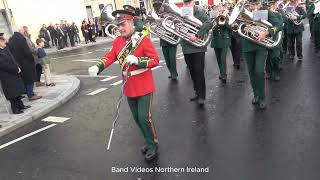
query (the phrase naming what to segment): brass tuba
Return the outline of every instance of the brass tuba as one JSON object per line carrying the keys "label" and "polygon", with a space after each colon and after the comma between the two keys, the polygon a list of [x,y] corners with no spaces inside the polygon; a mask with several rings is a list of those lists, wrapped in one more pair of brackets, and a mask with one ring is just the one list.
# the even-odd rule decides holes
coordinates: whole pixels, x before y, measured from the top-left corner
{"label": "brass tuba", "polygon": [[163,26],[162,28],[162,23],[163,19],[160,18],[155,12],[156,11],[150,11],[148,15],[146,20],[150,23],[148,28],[149,32],[158,37],[170,43],[171,44],[176,45],[180,43],[181,39],[177,36],[172,33],[167,31]]}
{"label": "brass tuba", "polygon": [[211,39],[212,34],[210,30],[207,34],[202,37],[199,37],[196,41],[192,41],[190,38],[189,33],[197,34],[197,33],[202,25],[202,22],[198,19],[193,16],[182,16],[180,10],[175,4],[169,3],[169,2],[165,0],[162,5],[159,11],[160,14],[165,14],[165,18],[162,22],[162,26],[168,31],[183,39],[193,45],[197,47],[203,47],[207,46]]}
{"label": "brass tuba", "polygon": [[120,35],[120,33],[118,29],[117,25],[113,24],[112,22],[114,21],[115,17],[112,16],[113,8],[111,4],[107,4],[102,10],[101,16],[102,20],[106,21],[108,24],[105,29],[105,33],[108,34],[106,35],[114,39]]}
{"label": "brass tuba", "polygon": [[265,47],[268,48],[273,48],[279,45],[280,42],[282,38],[282,31],[278,32],[275,36],[271,36],[269,35],[265,40],[261,41],[258,40],[258,36],[260,32],[267,31],[268,31],[268,29],[272,27],[272,23],[271,25],[268,21],[254,21],[252,18],[252,13],[244,8],[245,4],[245,1],[242,1],[236,5],[233,10],[231,14],[228,22],[234,31],[237,30],[238,34],[243,37],[255,43]]}
{"label": "brass tuba", "polygon": [[290,6],[287,6],[284,11],[287,17],[290,21],[296,25],[298,25],[302,24],[302,19],[297,18],[300,16],[297,12],[296,12],[294,7]]}

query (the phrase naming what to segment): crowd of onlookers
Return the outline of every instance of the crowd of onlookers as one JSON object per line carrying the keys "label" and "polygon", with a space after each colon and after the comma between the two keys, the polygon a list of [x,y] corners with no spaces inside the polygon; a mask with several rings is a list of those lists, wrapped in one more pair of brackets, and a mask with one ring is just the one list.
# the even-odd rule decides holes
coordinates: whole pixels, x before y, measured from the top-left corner
{"label": "crowd of onlookers", "polygon": [[69,23],[69,22],[65,20],[61,20],[61,22],[56,24],[50,23],[49,27],[45,24],[43,24],[43,25],[39,32],[39,36],[38,37],[43,39],[45,42],[45,48],[48,48],[54,46],[58,48],[56,49],[62,49],[69,46],[73,47],[80,43],[81,42],[80,33],[81,33],[85,43],[94,42],[96,42],[96,37],[101,36],[105,36],[104,31],[103,33],[104,27],[104,25],[101,25],[98,17],[94,18],[92,18],[84,19],[81,24],[80,28],[79,29],[75,22]]}
{"label": "crowd of onlookers", "polygon": [[[31,40],[31,35],[29,34],[28,27],[24,26],[16,29],[13,35],[7,40],[4,34],[0,32],[0,78],[2,90],[5,97],[10,102],[13,115],[14,114],[20,114],[24,112],[22,111],[31,107],[24,105],[21,99],[26,96],[30,102],[43,98],[35,94],[34,88],[42,86],[55,86],[55,83],[51,82],[50,75],[49,59],[44,49],[45,45],[45,41],[41,38],[37,39],[35,45]],[[40,82],[42,72],[44,75],[44,82]]]}

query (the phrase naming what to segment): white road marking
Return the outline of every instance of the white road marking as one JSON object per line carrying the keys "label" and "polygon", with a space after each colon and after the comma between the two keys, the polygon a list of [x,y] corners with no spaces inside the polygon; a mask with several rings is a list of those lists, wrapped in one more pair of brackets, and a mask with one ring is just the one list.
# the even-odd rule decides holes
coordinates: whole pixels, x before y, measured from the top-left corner
{"label": "white road marking", "polygon": [[70,119],[71,118],[62,117],[48,116],[48,117],[42,120],[42,121],[49,122],[58,123],[62,123]]}
{"label": "white road marking", "polygon": [[60,59],[68,57],[71,57],[85,55],[93,53],[91,52],[86,52],[88,53],[78,54],[65,56],[53,58],[50,59]]}
{"label": "white road marking", "polygon": [[97,78],[102,78],[100,77],[107,78],[111,76],[103,75],[94,76],[86,75],[71,75],[69,76],[83,77]]}
{"label": "white road marking", "polygon": [[99,59],[81,59],[77,60],[73,60],[71,61],[80,62],[88,62],[95,63],[99,61]]}
{"label": "white road marking", "polygon": [[25,135],[12,141],[11,141],[0,146],[0,149],[2,149],[15,143],[31,136],[43,131],[53,127],[57,125],[58,124],[52,124],[50,125],[49,125],[43,128],[37,130],[31,133]]}
{"label": "white road marking", "polygon": [[112,76],[108,77],[99,81],[104,82],[111,80],[115,78],[117,78],[117,76]]}
{"label": "white road marking", "polygon": [[94,50],[97,51],[95,52],[100,51],[107,52],[111,49],[105,48],[101,49]]}
{"label": "white road marking", "polygon": [[185,57],[183,56],[179,57],[176,59],[183,59]]}
{"label": "white road marking", "polygon": [[157,66],[153,68],[151,68],[151,70],[155,70],[162,67],[160,64],[159,66]]}
{"label": "white road marking", "polygon": [[114,86],[121,84],[122,84],[122,80],[121,80],[119,81],[118,81],[109,85]]}
{"label": "white road marking", "polygon": [[95,95],[108,89],[106,88],[101,88],[88,94],[86,95]]}

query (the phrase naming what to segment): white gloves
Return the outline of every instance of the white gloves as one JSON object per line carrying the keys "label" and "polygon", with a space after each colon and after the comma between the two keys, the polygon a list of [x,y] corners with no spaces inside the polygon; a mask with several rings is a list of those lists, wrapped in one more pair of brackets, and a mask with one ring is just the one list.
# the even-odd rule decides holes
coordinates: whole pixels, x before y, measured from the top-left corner
{"label": "white gloves", "polygon": [[127,56],[126,60],[127,58],[127,62],[130,66],[131,65],[133,64],[138,65],[139,62],[137,57],[133,55],[131,55]]}
{"label": "white gloves", "polygon": [[88,72],[90,76],[97,76],[97,75],[99,71],[99,67],[95,65],[90,67],[89,66]]}
{"label": "white gloves", "polygon": [[21,70],[19,66],[18,69],[18,74],[21,73]]}

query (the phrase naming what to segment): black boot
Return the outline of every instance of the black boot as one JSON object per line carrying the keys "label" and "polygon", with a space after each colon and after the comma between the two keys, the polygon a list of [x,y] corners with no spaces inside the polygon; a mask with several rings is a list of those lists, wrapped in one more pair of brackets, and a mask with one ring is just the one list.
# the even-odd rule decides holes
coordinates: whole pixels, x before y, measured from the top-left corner
{"label": "black boot", "polygon": [[140,151],[141,149],[141,153],[145,155],[146,154],[148,150],[148,146],[145,144],[141,147]]}
{"label": "black boot", "polygon": [[190,101],[197,101],[199,97],[197,95],[194,97],[190,98]]}
{"label": "black boot", "polygon": [[147,153],[146,151],[145,157],[146,161],[150,162],[156,159],[158,155],[157,149],[158,149],[157,145],[151,148],[148,148]]}
{"label": "black boot", "polygon": [[252,100],[252,104],[258,104],[259,102],[259,97],[258,96],[254,96],[254,98]]}

